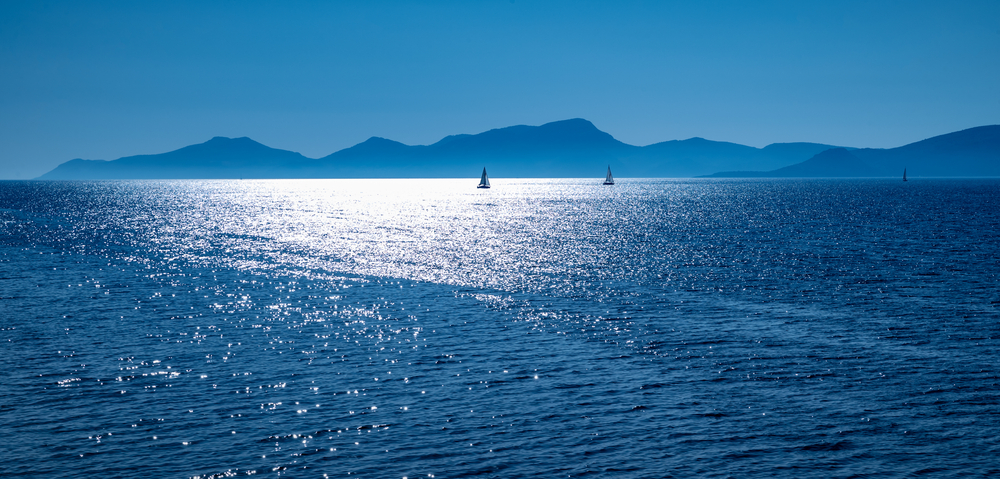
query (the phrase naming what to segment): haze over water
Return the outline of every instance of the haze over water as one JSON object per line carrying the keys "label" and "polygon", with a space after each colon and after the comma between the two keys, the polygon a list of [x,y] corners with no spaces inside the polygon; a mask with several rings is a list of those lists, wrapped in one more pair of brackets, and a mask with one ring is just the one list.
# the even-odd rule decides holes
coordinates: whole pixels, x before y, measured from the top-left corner
{"label": "haze over water", "polygon": [[0,182],[0,369],[0,434],[9,441],[0,455],[0,476],[81,477],[222,477],[251,474],[269,477],[581,477],[718,477],[985,476],[1000,473],[1000,287],[1000,180],[621,180],[610,188],[595,180],[492,180],[491,190],[476,190],[474,180],[120,181],[114,182]]}

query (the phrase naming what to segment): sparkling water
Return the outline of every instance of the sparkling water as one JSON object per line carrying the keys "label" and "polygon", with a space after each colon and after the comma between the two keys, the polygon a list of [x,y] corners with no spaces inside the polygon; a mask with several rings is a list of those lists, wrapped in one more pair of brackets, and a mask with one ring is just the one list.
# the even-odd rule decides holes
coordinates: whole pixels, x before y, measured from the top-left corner
{"label": "sparkling water", "polygon": [[1000,472],[1000,180],[629,180],[530,180],[492,179],[492,189],[477,189],[474,180],[391,180],[0,182],[0,435],[0,476],[57,477],[489,477],[829,477],[988,476]]}

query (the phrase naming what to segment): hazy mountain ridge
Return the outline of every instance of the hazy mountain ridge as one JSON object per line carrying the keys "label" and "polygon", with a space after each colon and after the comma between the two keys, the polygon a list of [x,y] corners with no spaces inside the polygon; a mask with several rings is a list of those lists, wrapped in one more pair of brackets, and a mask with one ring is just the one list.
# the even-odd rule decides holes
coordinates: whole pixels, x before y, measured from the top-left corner
{"label": "hazy mountain ridge", "polygon": [[[584,119],[571,119],[534,126],[519,125],[473,134],[449,135],[430,145],[408,145],[378,136],[318,159],[312,159],[295,152],[271,148],[250,139],[217,137],[203,143],[160,154],[130,156],[111,161],[75,159],[62,164],[38,179],[51,180],[112,179],[307,178],[476,177],[485,165],[493,177],[601,177],[609,164],[618,177],[689,177],[703,175],[717,177],[810,176],[895,176],[895,160],[912,161],[916,172],[921,161],[928,164],[941,164],[941,156],[984,157],[1000,170],[996,160],[1000,147],[1000,127],[980,127],[944,135],[890,150],[848,149],[817,143],[779,143],[760,148],[699,138],[666,141],[641,147],[623,143]],[[957,169],[959,175],[970,175],[965,171],[981,171],[974,168]]]}
{"label": "hazy mountain ridge", "polygon": [[714,178],[735,177],[883,177],[901,176],[905,167],[912,177],[971,177],[1000,176],[1000,124],[967,129],[934,137],[891,149],[835,149],[822,152],[805,161],[769,171],[725,171],[705,176]]}
{"label": "hazy mountain ridge", "polygon": [[638,148],[618,141],[586,120],[575,119],[548,123],[537,127],[521,125],[496,129],[473,135],[450,135],[433,144],[412,146],[386,140],[366,142],[334,153],[318,160],[329,168],[329,176],[342,177],[463,177],[476,176],[483,166],[488,167],[492,176],[503,177],[595,176],[588,171],[595,168],[602,169],[625,152]]}
{"label": "hazy mountain ridge", "polygon": [[[245,137],[235,138],[216,137],[204,143],[189,146],[166,153],[125,157],[112,161],[74,159],[55,168],[38,179],[181,179],[200,178],[204,179],[272,176],[266,177],[283,178],[296,177],[295,171],[306,169],[315,161],[294,152],[271,148]],[[282,167],[274,168],[275,163]]]}

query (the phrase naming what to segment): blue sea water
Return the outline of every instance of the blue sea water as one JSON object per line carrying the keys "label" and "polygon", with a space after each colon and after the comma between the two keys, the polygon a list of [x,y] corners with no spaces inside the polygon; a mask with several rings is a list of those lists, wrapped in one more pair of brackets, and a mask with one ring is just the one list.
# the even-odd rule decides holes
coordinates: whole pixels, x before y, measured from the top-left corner
{"label": "blue sea water", "polygon": [[494,180],[491,190],[476,190],[474,180],[0,182],[0,477],[469,477],[982,477],[1000,474],[1000,180],[625,180],[606,188],[597,180]]}

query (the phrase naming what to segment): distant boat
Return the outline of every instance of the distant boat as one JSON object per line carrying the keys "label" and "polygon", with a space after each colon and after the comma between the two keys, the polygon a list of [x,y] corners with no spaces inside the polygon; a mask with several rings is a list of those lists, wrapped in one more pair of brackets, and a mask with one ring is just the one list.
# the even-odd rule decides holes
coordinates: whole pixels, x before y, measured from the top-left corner
{"label": "distant boat", "polygon": [[610,166],[608,166],[607,175],[603,185],[614,185],[614,181],[611,170],[610,171]]}
{"label": "distant boat", "polygon": [[484,167],[481,178],[481,180],[477,188],[490,188],[490,185],[488,176],[486,170],[486,168]]}
{"label": "distant boat", "polygon": [[903,182],[908,181],[907,178],[906,170],[904,167],[903,178]]}

